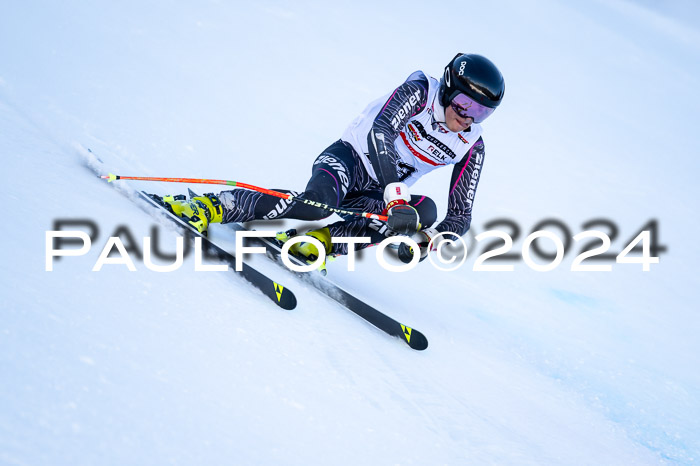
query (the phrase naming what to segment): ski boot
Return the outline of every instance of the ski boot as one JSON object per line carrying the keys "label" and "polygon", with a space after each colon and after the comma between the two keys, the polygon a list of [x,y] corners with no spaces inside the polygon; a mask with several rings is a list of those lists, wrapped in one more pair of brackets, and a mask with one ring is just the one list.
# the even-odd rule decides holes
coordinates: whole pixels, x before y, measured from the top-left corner
{"label": "ski boot", "polygon": [[[292,245],[289,249],[290,253],[308,264],[312,263],[318,259],[320,252],[314,243],[305,241],[301,241]],[[329,257],[332,246],[330,233],[328,227],[309,231],[303,236],[310,236],[320,241],[324,247],[326,257]],[[294,228],[287,231],[278,233],[275,238],[281,243],[285,243],[293,237],[297,236],[297,232]],[[325,276],[327,273],[326,263],[325,259],[318,269],[321,274]]]}
{"label": "ski boot", "polygon": [[193,197],[188,201],[184,195],[168,195],[161,198],[161,201],[165,208],[175,215],[184,219],[200,233],[206,236],[208,225],[212,223],[221,223],[223,216],[223,212],[220,200],[213,193],[209,193],[202,196]]}

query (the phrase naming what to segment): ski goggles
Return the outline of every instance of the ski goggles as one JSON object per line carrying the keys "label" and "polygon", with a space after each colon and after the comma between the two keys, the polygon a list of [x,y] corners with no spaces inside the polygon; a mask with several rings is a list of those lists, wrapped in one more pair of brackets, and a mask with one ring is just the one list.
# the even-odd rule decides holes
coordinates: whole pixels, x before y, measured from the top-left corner
{"label": "ski goggles", "polygon": [[459,93],[451,100],[450,105],[455,112],[462,118],[472,118],[475,123],[481,123],[494,112],[495,108],[492,108],[484,106],[462,93]]}

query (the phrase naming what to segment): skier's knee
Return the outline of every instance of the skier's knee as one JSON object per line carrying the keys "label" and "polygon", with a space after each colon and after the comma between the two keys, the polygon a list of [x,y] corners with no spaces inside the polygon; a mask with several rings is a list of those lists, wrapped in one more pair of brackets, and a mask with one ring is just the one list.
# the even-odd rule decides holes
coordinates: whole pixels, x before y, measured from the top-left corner
{"label": "skier's knee", "polygon": [[421,224],[424,228],[433,225],[437,219],[437,207],[434,201],[430,197],[417,195],[412,195],[410,203],[418,212]]}
{"label": "skier's knee", "polygon": [[306,190],[301,197],[311,202],[306,204],[309,208],[305,210],[304,220],[313,221],[322,220],[332,215],[332,212],[319,206],[322,205],[327,205],[334,206],[334,200],[330,200],[328,195],[324,196],[323,191],[311,190]]}

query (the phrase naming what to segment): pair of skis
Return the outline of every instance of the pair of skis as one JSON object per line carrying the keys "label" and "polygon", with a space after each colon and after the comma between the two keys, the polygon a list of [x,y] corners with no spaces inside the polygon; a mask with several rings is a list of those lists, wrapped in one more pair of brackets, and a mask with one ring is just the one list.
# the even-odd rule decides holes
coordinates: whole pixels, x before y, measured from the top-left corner
{"label": "pair of skis", "polygon": [[[427,348],[428,344],[427,338],[420,332],[395,320],[359,299],[326,278],[314,277],[309,273],[297,273],[302,279],[368,322],[380,330],[405,342],[411,348],[417,350],[423,350]],[[287,310],[295,309],[297,300],[293,292],[244,262],[240,273],[243,278],[269,298],[280,307]],[[214,253],[219,259],[228,264],[235,270],[235,255],[225,250],[200,233],[181,218],[174,215],[166,209],[163,203],[158,196],[150,195],[144,192],[138,192],[139,196],[153,207],[167,212],[167,217],[185,231],[192,234],[191,238],[198,236],[202,238],[203,246]],[[281,246],[275,241],[269,238],[252,237],[248,239],[257,245],[265,247],[268,257],[280,266],[284,267],[281,261]],[[248,230],[240,224],[231,224],[235,230],[242,231]],[[299,265],[305,265],[295,257],[290,257]],[[189,194],[191,198],[197,195],[190,190]]]}

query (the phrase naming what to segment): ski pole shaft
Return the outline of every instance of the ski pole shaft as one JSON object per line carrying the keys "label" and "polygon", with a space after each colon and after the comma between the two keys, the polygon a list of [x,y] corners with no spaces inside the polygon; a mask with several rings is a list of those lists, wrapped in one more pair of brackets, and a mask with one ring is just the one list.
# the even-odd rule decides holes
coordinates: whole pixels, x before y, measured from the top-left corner
{"label": "ski pole shaft", "polygon": [[100,178],[108,180],[110,182],[121,180],[155,181],[168,182],[206,184],[214,184],[230,186],[252,190],[265,194],[301,203],[326,210],[343,215],[352,215],[375,219],[382,221],[387,221],[388,216],[371,213],[355,211],[337,208],[323,203],[301,198],[288,193],[284,193],[240,182],[228,180],[200,179],[194,178],[182,178],[148,177],[124,176],[110,174],[108,175],[101,175]]}

